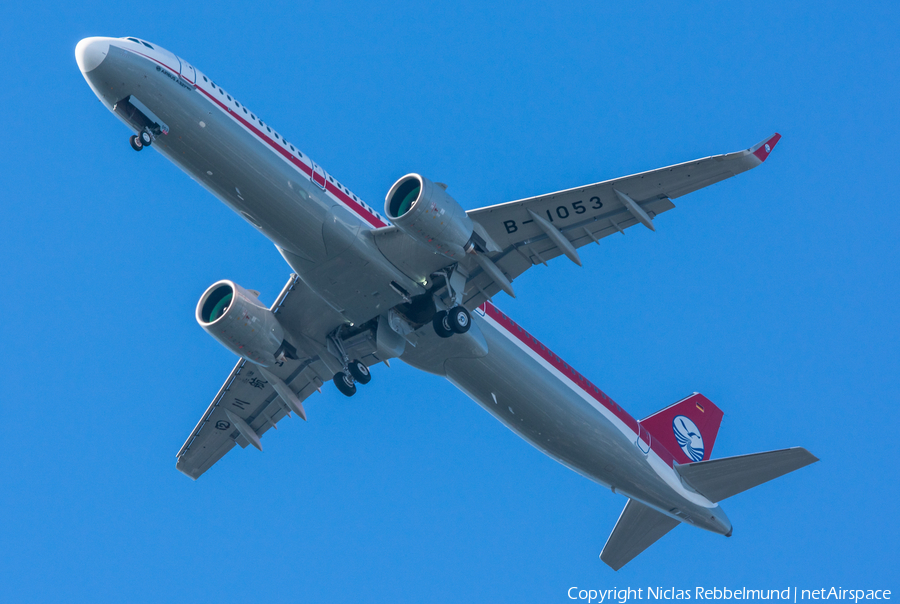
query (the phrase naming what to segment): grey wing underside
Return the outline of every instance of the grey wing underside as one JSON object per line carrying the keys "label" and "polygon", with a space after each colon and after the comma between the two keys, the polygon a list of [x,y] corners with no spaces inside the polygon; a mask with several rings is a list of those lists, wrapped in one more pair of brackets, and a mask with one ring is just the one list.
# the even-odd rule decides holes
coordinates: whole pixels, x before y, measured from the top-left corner
{"label": "grey wing underside", "polygon": [[[235,425],[234,417],[240,418],[260,437],[290,413],[289,409],[257,366],[242,359],[236,364],[222,386],[177,454],[177,470],[194,479],[198,478],[237,444],[243,448],[251,444]],[[301,403],[335,374],[333,362],[325,359],[325,336],[336,326],[343,322],[343,318],[325,304],[293,273],[271,308],[281,322],[291,333],[302,334],[298,346],[299,360],[286,359],[283,363],[267,368],[269,372],[287,384]],[[370,367],[381,361],[375,354],[375,343],[367,333],[363,333],[344,342],[347,352]]]}
{"label": "grey wing underside", "polygon": [[[650,219],[675,207],[671,200],[734,176],[761,164],[780,138],[778,134],[746,150],[703,158],[684,163],[549,194],[468,211],[468,215],[494,245],[485,254],[511,282],[531,267],[548,261],[565,253],[535,218],[535,215],[548,223],[576,249],[627,229],[642,222],[641,211]],[[429,253],[393,226],[375,232],[379,246],[388,258],[412,278],[420,280],[447,265],[448,260],[440,255]],[[466,308],[473,309],[502,290],[501,286],[470,257],[461,262],[468,274],[463,300]],[[639,209],[630,208],[624,197],[633,202]]]}
{"label": "grey wing underside", "polygon": [[600,555],[601,560],[617,571],[634,558],[678,525],[679,521],[669,517],[633,499],[629,499],[624,509]]}

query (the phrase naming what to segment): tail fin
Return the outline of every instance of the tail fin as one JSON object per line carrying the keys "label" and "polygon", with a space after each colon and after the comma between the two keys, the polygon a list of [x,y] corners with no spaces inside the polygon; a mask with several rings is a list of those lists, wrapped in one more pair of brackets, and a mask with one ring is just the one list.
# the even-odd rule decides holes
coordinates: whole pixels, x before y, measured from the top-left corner
{"label": "tail fin", "polygon": [[665,515],[633,499],[629,499],[600,555],[600,559],[616,571],[622,567],[679,524],[679,521]]}
{"label": "tail fin", "polygon": [[682,465],[676,465],[675,469],[687,483],[714,503],[732,496],[820,460],[803,447],[785,449],[699,462]]}
{"label": "tail fin", "polygon": [[677,402],[642,420],[640,422],[654,438],[668,449],[679,463],[686,464],[710,459],[711,453],[723,415],[723,411],[701,394],[695,393],[690,396]]}

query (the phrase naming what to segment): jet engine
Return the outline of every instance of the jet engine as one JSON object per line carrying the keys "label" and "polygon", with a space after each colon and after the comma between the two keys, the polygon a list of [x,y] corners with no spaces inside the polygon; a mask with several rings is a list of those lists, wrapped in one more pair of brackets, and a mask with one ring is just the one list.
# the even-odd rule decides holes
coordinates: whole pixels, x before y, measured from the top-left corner
{"label": "jet engine", "polygon": [[461,206],[447,194],[445,185],[434,183],[421,175],[412,173],[400,178],[387,193],[385,204],[385,212],[395,225],[421,243],[441,254],[450,258],[459,259],[473,250],[473,223]]}
{"label": "jet engine", "polygon": [[248,361],[266,367],[273,365],[283,357],[296,358],[296,352],[292,345],[285,340],[285,332],[272,311],[263,305],[253,293],[228,280],[222,280],[210,286],[201,297],[196,308],[196,319],[205,330],[223,345]]}

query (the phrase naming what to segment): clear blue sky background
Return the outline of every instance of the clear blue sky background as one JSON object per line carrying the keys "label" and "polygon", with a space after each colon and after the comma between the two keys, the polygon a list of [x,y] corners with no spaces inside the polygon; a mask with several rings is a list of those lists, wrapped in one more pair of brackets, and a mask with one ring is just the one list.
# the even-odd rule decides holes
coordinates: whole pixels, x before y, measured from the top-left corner
{"label": "clear blue sky background", "polygon": [[[0,46],[7,65],[2,88],[2,337],[6,360],[0,395],[5,428],[0,456],[0,600],[20,602],[564,602],[570,586],[860,587],[897,589],[898,533],[898,226],[898,10],[893,2],[607,3],[522,4],[301,2],[111,3],[90,1],[75,3],[7,3]],[[560,258],[517,279],[518,299],[496,298],[503,308],[639,418],[698,390],[726,411],[714,457],[803,445],[823,461],[724,503],[736,529],[731,539],[680,526],[616,575],[597,557],[625,501],[536,452],[445,381],[400,364],[374,368],[375,380],[351,400],[329,387],[306,403],[310,422],[288,421],[264,437],[264,452],[236,449],[195,483],[175,471],[175,454],[227,374],[235,359],[199,328],[193,317],[195,303],[209,283],[229,277],[273,300],[290,272],[270,242],[156,153],[131,151],[126,128],[96,100],[74,63],[75,43],[92,35],[141,36],[189,59],[374,206],[398,176],[415,170],[444,183],[465,208],[474,208],[748,147],[777,131],[785,137],[764,167],[684,198],[658,221],[656,234],[638,228],[583,250],[584,269]]]}

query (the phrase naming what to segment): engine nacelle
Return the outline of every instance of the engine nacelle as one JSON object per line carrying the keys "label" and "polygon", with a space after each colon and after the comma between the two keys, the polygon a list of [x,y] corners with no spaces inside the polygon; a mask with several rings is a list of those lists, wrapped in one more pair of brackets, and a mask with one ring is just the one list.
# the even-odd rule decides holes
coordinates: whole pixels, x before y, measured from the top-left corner
{"label": "engine nacelle", "polygon": [[472,221],[460,205],[446,193],[445,186],[437,184],[418,174],[408,174],[397,181],[391,188],[386,196],[385,213],[396,226],[423,244],[450,258],[459,259],[473,249],[472,237],[474,229]]}
{"label": "engine nacelle", "polygon": [[272,311],[263,305],[253,293],[228,280],[222,280],[209,287],[199,300],[196,310],[196,319],[205,330],[223,345],[248,361],[266,367],[275,364],[282,355],[295,357],[294,349],[285,339],[285,332]]}

